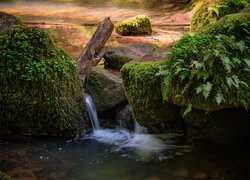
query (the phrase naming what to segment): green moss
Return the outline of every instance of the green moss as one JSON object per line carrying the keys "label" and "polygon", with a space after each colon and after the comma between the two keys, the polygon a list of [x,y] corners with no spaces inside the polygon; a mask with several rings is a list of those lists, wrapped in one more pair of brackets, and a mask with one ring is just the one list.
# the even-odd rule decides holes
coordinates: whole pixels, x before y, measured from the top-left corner
{"label": "green moss", "polygon": [[171,96],[172,101],[179,105],[187,105],[191,103],[194,108],[206,110],[208,111],[230,107],[238,107],[240,106],[249,109],[250,105],[250,95],[249,91],[250,85],[250,59],[249,61],[250,53],[249,47],[250,45],[249,26],[250,26],[248,14],[240,12],[235,14],[225,16],[214,24],[193,35],[186,35],[174,45],[169,56],[162,74],[164,78],[162,89],[163,96],[166,101]]}
{"label": "green moss", "polygon": [[123,35],[138,35],[147,34],[151,34],[152,30],[150,22],[150,19],[145,15],[139,15],[134,17],[133,17],[129,19],[122,21],[116,24],[115,27],[117,33]]}
{"label": "green moss", "polygon": [[203,1],[198,1],[194,4],[196,4],[193,8],[193,14],[191,20],[191,31],[194,32],[199,30],[204,27],[208,25],[213,24],[222,17],[223,17],[228,14],[231,14],[236,13],[240,11],[248,4],[248,0],[201,0]]}
{"label": "green moss", "polygon": [[19,131],[23,133],[30,133],[34,134],[45,133],[50,133],[70,135],[74,135],[81,132],[87,119],[87,115],[85,111],[85,102],[83,93],[80,84],[79,76],[76,70],[76,64],[69,56],[55,46],[49,35],[42,30],[37,28],[29,28],[21,26],[17,26],[12,28],[6,33],[0,36],[0,76],[1,80],[0,89],[0,122],[13,131]]}
{"label": "green moss", "polygon": [[131,63],[125,64],[121,70],[122,74],[123,81],[125,88],[127,97],[129,102],[132,107],[134,116],[138,122],[142,125],[150,128],[154,125],[158,124],[167,120],[171,120],[177,117],[177,108],[170,103],[163,104],[162,100],[161,91],[161,81],[159,77],[157,77],[157,73],[163,62],[146,62],[144,63]]}
{"label": "green moss", "polygon": [[3,180],[11,180],[11,177],[0,171],[0,179]]}
{"label": "green moss", "polygon": [[239,40],[245,40],[246,37],[249,36],[250,18],[250,10],[249,10],[245,12],[245,9],[249,9],[250,6],[248,6],[248,7],[244,9],[244,11],[238,13],[232,14],[227,15],[220,19],[214,24],[202,29],[202,31],[197,33],[202,33],[214,35],[219,34],[225,34],[228,36],[234,36]]}

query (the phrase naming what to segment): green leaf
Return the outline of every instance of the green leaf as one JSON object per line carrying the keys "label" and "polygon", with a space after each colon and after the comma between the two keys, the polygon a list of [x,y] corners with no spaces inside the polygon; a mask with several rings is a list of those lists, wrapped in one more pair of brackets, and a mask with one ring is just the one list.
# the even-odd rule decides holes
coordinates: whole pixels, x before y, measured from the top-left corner
{"label": "green leaf", "polygon": [[213,87],[212,83],[208,82],[203,86],[203,95],[206,99],[208,97],[212,89],[212,85]]}
{"label": "green leaf", "polygon": [[245,85],[248,89],[249,87],[247,83],[243,81],[239,81],[239,83]]}
{"label": "green leaf", "polygon": [[196,88],[196,92],[197,94],[202,93],[205,98],[207,98],[209,95],[212,89],[213,84],[209,82],[205,83],[207,84],[202,84]]}
{"label": "green leaf", "polygon": [[226,56],[221,56],[221,59],[223,64],[225,68],[228,72],[231,72],[230,59]]}
{"label": "green leaf", "polygon": [[245,47],[245,42],[243,41],[241,41],[237,43],[238,48],[239,47],[241,52],[243,52],[243,50],[244,50],[246,46]]}
{"label": "green leaf", "polygon": [[197,71],[197,77],[199,78],[203,78],[204,81],[208,79],[209,78],[209,74],[207,72],[203,71],[199,71],[198,73]]}
{"label": "green leaf", "polygon": [[216,94],[215,98],[218,105],[223,101],[225,101],[225,100],[222,94],[220,92]]}
{"label": "green leaf", "polygon": [[231,77],[227,76],[226,78],[226,82],[230,89],[232,87],[233,83],[233,79]]}
{"label": "green leaf", "polygon": [[246,63],[249,68],[250,68],[250,60],[248,59],[243,59],[245,63]]}
{"label": "green leaf", "polygon": [[185,117],[188,113],[192,111],[192,105],[193,104],[189,103],[186,109],[183,114],[183,117]]}
{"label": "green leaf", "polygon": [[232,76],[233,80],[233,84],[238,90],[240,81],[238,77],[239,76],[234,75]]}

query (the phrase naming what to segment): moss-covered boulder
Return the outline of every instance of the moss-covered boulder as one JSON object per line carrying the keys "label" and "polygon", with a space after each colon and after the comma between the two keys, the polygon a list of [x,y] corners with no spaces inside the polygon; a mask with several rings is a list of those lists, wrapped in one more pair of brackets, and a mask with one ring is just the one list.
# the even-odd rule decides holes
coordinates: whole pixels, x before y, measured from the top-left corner
{"label": "moss-covered boulder", "polygon": [[[185,114],[184,118],[189,128],[195,128],[199,130],[203,135],[203,139],[208,140],[212,143],[218,146],[225,148],[236,148],[245,145],[249,142],[250,136],[249,128],[250,128],[249,114],[246,110],[242,109],[225,109],[217,111],[209,112],[198,110],[194,110],[186,115]],[[186,110],[182,109],[182,114]],[[196,136],[196,138],[200,135]]]}
{"label": "moss-covered boulder", "polygon": [[150,20],[148,16],[144,15],[139,15],[134,17],[133,17],[126,20],[120,22],[115,25],[115,29],[118,34],[123,35],[140,35],[151,34],[152,32],[152,30]]}
{"label": "moss-covered boulder", "polygon": [[13,132],[35,134],[57,134],[70,136],[83,132],[81,131],[88,126],[88,117],[85,106],[85,100],[78,74],[76,70],[76,63],[64,52],[61,49],[57,48],[48,34],[39,28],[30,28],[19,25],[14,26],[5,33],[0,36],[0,77],[1,81],[0,86],[0,124]]}
{"label": "moss-covered boulder", "polygon": [[125,95],[125,92],[121,79],[115,76],[104,70],[102,70],[96,67],[93,67],[87,72],[86,77],[86,88],[89,93],[92,97],[95,104],[98,112],[102,112],[107,111],[114,108],[119,105],[127,101],[127,99]]}
{"label": "moss-covered boulder", "polygon": [[213,24],[222,17],[223,17],[228,14],[232,14],[240,11],[248,4],[248,0],[203,0],[199,1],[196,1],[192,11],[193,11],[191,23],[191,30],[192,32],[197,31],[206,26],[209,25]]}
{"label": "moss-covered boulder", "polygon": [[237,13],[225,15],[218,20],[202,28],[194,33],[183,36],[182,39],[175,43],[164,64],[159,72],[163,79],[161,91],[164,100],[183,107],[182,114],[184,118],[190,127],[196,127],[204,135],[206,139],[221,147],[236,147],[241,145],[240,141],[246,143],[249,139],[249,135],[248,131],[249,127],[249,113],[247,113],[250,107],[250,48],[250,15],[249,6],[246,6],[243,10]]}
{"label": "moss-covered boulder", "polygon": [[245,11],[229,15],[223,17],[214,24],[193,35],[186,35],[174,45],[169,56],[168,57],[165,66],[166,69],[163,74],[165,80],[164,81],[162,91],[164,99],[167,100],[170,96],[171,101],[178,105],[186,106],[191,104],[194,109],[199,109],[207,111],[211,111],[228,108],[237,107],[243,107],[246,109],[250,109],[250,72],[249,74],[250,68],[250,38],[249,33],[250,21],[249,10],[247,13]]}
{"label": "moss-covered boulder", "polygon": [[156,75],[159,71],[159,69],[163,62],[146,62],[144,63],[129,63],[123,66],[123,68],[121,69],[123,81],[125,87],[126,93],[129,103],[132,107],[134,118],[143,126],[147,127],[151,131],[153,130],[153,126],[162,123],[166,121],[172,120],[178,117],[178,107],[170,103],[163,103],[161,93],[161,84],[160,80]]}

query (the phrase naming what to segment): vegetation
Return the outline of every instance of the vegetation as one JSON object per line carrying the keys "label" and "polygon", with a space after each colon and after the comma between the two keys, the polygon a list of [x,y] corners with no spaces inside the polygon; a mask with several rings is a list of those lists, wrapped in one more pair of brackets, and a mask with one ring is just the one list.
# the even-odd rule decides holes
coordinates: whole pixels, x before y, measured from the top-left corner
{"label": "vegetation", "polygon": [[123,82],[126,90],[126,94],[130,104],[133,110],[133,114],[135,118],[140,124],[149,128],[149,130],[155,125],[165,121],[175,119],[178,115],[178,108],[171,103],[167,103],[163,104],[161,94],[160,77],[157,77],[156,75],[162,65],[163,62],[160,61],[156,62],[134,63],[128,63],[123,66],[121,70],[122,74]]}
{"label": "vegetation", "polygon": [[78,74],[76,71],[76,64],[69,56],[55,46],[49,35],[42,30],[37,28],[30,28],[19,25],[12,28],[7,32],[0,36],[0,76],[1,80],[0,89],[0,123],[15,132],[38,134],[43,133],[51,133],[69,135],[74,135],[81,132],[86,125],[87,115],[84,108],[85,101]]}
{"label": "vegetation", "polygon": [[120,22],[115,25],[116,32],[119,34],[124,35],[138,35],[147,34],[151,34],[152,30],[149,17],[145,15],[140,15],[133,17],[126,20]]}
{"label": "vegetation", "polygon": [[192,32],[197,31],[204,27],[208,25],[213,24],[222,17],[223,17],[228,14],[231,14],[236,13],[242,10],[248,4],[248,0],[200,0],[202,1],[197,1],[193,3],[193,14],[191,24],[191,30]]}
{"label": "vegetation", "polygon": [[11,177],[0,171],[0,179],[3,180],[11,180]]}
{"label": "vegetation", "polygon": [[243,13],[241,12],[223,17],[212,26],[205,28],[201,31],[193,35],[187,35],[174,45],[168,58],[168,60],[160,72],[163,77],[162,91],[164,100],[168,101],[170,96],[173,102],[180,105],[186,105],[190,104],[196,108],[206,110],[208,111],[228,107],[245,107],[245,109],[250,109],[250,95],[249,91],[250,85],[250,52],[249,48],[250,44],[250,34],[249,30],[250,24],[248,13]]}

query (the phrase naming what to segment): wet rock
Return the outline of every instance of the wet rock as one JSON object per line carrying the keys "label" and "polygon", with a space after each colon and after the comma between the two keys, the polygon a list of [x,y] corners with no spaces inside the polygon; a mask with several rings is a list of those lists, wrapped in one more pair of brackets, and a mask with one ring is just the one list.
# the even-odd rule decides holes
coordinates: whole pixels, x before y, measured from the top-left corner
{"label": "wet rock", "polygon": [[108,48],[104,56],[105,62],[105,67],[111,67],[115,69],[120,70],[124,64],[125,64],[133,60],[138,61],[151,61],[164,59],[166,51],[167,50],[160,49],[157,45],[146,43],[134,43],[136,44],[125,45],[118,47]]}
{"label": "wet rock", "polygon": [[116,50],[109,50],[105,53],[104,57],[105,61],[105,67],[111,67],[115,69],[120,70],[124,64],[129,62],[134,59],[128,55],[124,50],[118,49]]}
{"label": "wet rock", "polygon": [[86,77],[86,88],[92,97],[94,102],[96,106],[97,111],[101,111],[101,112],[109,110],[116,107],[118,105],[127,101],[127,99],[125,95],[125,92],[121,79],[111,74],[104,70],[98,69],[97,67],[93,67],[87,72]]}
{"label": "wet rock", "polygon": [[2,12],[0,12],[0,34],[2,34],[12,27],[13,26],[21,23],[19,19],[16,17],[12,15]]}
{"label": "wet rock", "polygon": [[134,121],[132,113],[132,109],[130,105],[128,104],[126,104],[121,106],[116,109],[116,121],[123,127],[127,129],[128,129],[132,130],[133,128]]}
{"label": "wet rock", "polygon": [[[214,144],[219,147],[224,148],[236,148],[247,144],[250,138],[249,130],[250,126],[249,118],[250,118],[249,114],[246,110],[242,109],[226,109],[222,110],[208,112],[200,110],[193,110],[183,117],[189,127],[197,129],[196,134],[197,132],[196,139],[200,134],[200,137]],[[184,110],[180,111],[183,113]]]}
{"label": "wet rock", "polygon": [[152,32],[152,30],[149,17],[145,15],[140,15],[133,17],[126,20],[120,22],[115,25],[115,29],[118,34],[125,35],[138,35],[151,34]]}
{"label": "wet rock", "polygon": [[89,122],[85,100],[79,77],[75,67],[75,61],[62,50],[56,46],[51,38],[46,32],[39,28],[26,27],[22,25],[18,25],[12,27],[2,35],[0,35],[0,42],[1,46],[0,53],[0,74],[1,78],[0,89],[0,128],[4,127],[12,133],[42,135],[55,135],[74,136],[81,133],[84,128],[88,128]]}
{"label": "wet rock", "polygon": [[161,92],[161,88],[160,79],[157,79],[156,75],[159,71],[159,68],[162,62],[147,62],[143,63],[129,63],[123,66],[122,71],[121,69],[123,81],[126,90],[126,94],[129,102],[133,110],[134,117],[139,123],[141,125],[148,128],[150,132],[153,132],[154,130],[150,128],[163,122],[173,120],[179,117],[179,108],[171,103],[163,103]]}

